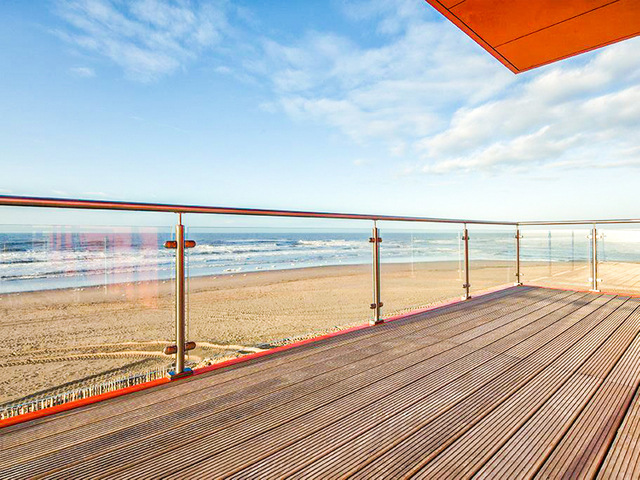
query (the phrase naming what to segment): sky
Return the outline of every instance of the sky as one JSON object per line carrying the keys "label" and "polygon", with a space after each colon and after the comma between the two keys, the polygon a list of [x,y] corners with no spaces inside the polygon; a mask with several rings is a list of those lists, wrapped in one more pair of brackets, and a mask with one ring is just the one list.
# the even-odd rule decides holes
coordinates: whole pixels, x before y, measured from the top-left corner
{"label": "sky", "polygon": [[[638,184],[640,167],[640,39],[635,39],[515,76],[422,0],[189,1],[185,0],[4,0],[0,4],[0,194],[439,217],[514,220],[639,217]],[[22,221],[22,210],[5,209],[5,223]]]}

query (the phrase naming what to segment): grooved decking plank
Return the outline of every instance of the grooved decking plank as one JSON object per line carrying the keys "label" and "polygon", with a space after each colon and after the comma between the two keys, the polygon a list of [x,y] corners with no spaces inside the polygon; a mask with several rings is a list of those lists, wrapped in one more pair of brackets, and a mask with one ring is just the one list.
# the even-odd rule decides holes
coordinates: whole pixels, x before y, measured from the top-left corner
{"label": "grooved decking plank", "polygon": [[[230,471],[243,467],[249,458],[259,458],[270,453],[283,444],[290,444],[318,431],[337,421],[374,404],[371,415],[377,415],[376,405],[388,401],[391,409],[400,409],[404,404],[413,402],[439,389],[444,385],[466,374],[495,357],[500,356],[493,351],[487,359],[480,357],[442,370],[420,382],[413,383],[401,390],[391,391],[388,400],[377,394],[363,403],[359,397],[345,398],[335,404],[284,424],[271,431],[255,437],[233,449],[227,448],[215,455],[211,451],[200,464],[188,468],[194,476],[218,476],[223,470]],[[517,361],[505,355],[499,358],[486,369],[504,371]],[[550,314],[554,309],[550,309],[542,314]],[[177,472],[175,476],[180,477],[182,472]],[[127,476],[133,471],[126,471]],[[476,377],[471,373],[470,378]],[[325,478],[332,478],[330,474]],[[485,356],[490,353],[485,351]]]}
{"label": "grooved decking plank", "polygon": [[[536,478],[594,478],[612,444],[620,426],[640,385],[640,337],[638,334],[619,362],[559,444],[539,472]],[[640,309],[635,311],[628,324],[640,330]]]}
{"label": "grooved decking plank", "polygon": [[[156,418],[156,424],[162,425],[164,416],[169,414],[178,416],[183,422],[202,416],[204,412],[212,412],[233,406],[297,384],[305,390],[298,395],[313,391],[313,384],[321,385],[328,382],[326,374],[332,373],[337,381],[347,368],[350,375],[375,366],[384,352],[392,350],[397,357],[439,342],[441,338],[450,338],[505,316],[506,306],[514,313],[550,299],[566,298],[570,292],[563,293],[541,301],[535,297],[510,305],[504,304],[497,310],[483,310],[466,316],[462,315],[455,319],[433,325],[425,324],[423,328],[398,337],[394,336],[387,340],[384,334],[356,343],[357,347],[337,349],[341,355],[329,356],[320,363],[304,358],[297,362],[292,370],[286,373],[276,370],[267,375],[244,377],[232,384],[216,385],[131,412],[84,425],[80,428],[66,430],[54,436],[48,436],[7,450],[7,455],[0,459],[0,468],[9,466],[107,434],[115,435],[120,430],[145,422],[147,427]],[[388,333],[394,332],[401,329],[388,329]],[[121,437],[119,448],[126,438]],[[433,334],[433,338],[425,334]]]}
{"label": "grooved decking plank", "polygon": [[[532,353],[549,343],[571,327],[574,323],[565,321],[565,312],[558,311],[539,319],[511,334],[505,336],[484,348],[500,354],[490,362],[481,365],[436,390],[409,403],[390,402],[375,404],[348,417],[262,459],[254,457],[246,460],[247,467],[234,474],[231,478],[254,478],[264,475],[270,478],[294,478],[297,472],[299,478],[319,477],[336,478],[343,474],[359,459],[366,459],[379,448],[392,442],[417,425],[440,415],[504,372],[503,365],[511,369],[524,353]],[[519,350],[519,355],[510,354],[515,349]]]}
{"label": "grooved decking plank", "polygon": [[[173,416],[158,417],[156,422],[149,422],[142,425],[138,428],[133,428],[126,431],[116,431],[93,442],[84,442],[74,449],[61,449],[57,455],[30,462],[28,473],[32,475],[42,473],[38,468],[54,468],[63,464],[72,465],[75,460],[86,462],[87,459],[100,454],[111,445],[115,448],[121,448],[128,443],[135,442],[141,439],[145,433],[148,436],[154,433],[153,427],[156,433],[174,429],[180,422],[186,423],[225,409],[219,397],[211,401],[208,409],[204,409],[198,404],[192,408],[184,409]],[[282,392],[265,396],[262,390],[257,391],[259,399],[245,409],[245,414],[256,412],[258,406],[268,410],[279,403],[286,403],[298,397],[307,395],[311,391],[314,384],[316,389],[326,387],[328,381],[321,375],[312,376],[301,388],[288,390],[283,397]],[[402,354],[411,353],[411,350],[422,349],[430,344],[441,342],[439,350],[434,346],[429,353],[434,356],[440,350],[444,351],[456,347],[456,344],[425,336],[418,345],[412,342],[405,336],[407,346],[396,347],[392,353],[396,359]],[[484,327],[493,316],[488,316],[448,328],[451,333],[462,332],[452,338],[462,337],[468,334],[470,329],[477,336],[483,332]],[[360,367],[360,363],[354,363],[345,370],[333,372],[332,382],[338,382],[346,376],[352,376]],[[226,413],[227,418],[234,419],[242,416],[236,409]],[[15,459],[7,458],[6,463],[11,464],[21,463]],[[536,305],[549,302],[545,301],[535,302],[525,309],[532,308]],[[504,322],[506,317],[496,318],[493,322]],[[41,446],[36,442],[34,446],[36,453]],[[375,367],[375,362],[370,362],[366,367]],[[511,314],[518,316],[519,308]],[[565,294],[551,298],[565,298]],[[325,368],[323,363],[319,368]],[[115,438],[117,443],[112,445]]]}
{"label": "grooved decking plank", "polygon": [[233,384],[240,378],[263,375],[266,370],[270,373],[282,373],[281,368],[293,363],[299,364],[302,359],[312,363],[325,358],[328,352],[338,351],[350,348],[352,344],[369,340],[374,343],[378,339],[400,338],[405,332],[401,327],[413,325],[423,329],[428,319],[434,319],[434,326],[462,316],[469,319],[524,302],[543,298],[549,294],[542,289],[521,287],[492,293],[482,297],[440,308],[393,322],[394,329],[380,328],[366,329],[347,333],[295,348],[227,367],[221,370],[181,381],[178,389],[176,384],[169,384],[157,387],[150,391],[141,391],[103,403],[59,414],[53,417],[47,417],[0,429],[0,450],[31,442],[35,439],[56,434],[92,422],[133,411],[210,387],[223,388],[222,384],[226,383]]}
{"label": "grooved decking plank", "polygon": [[[162,435],[117,451],[93,461],[85,462],[75,468],[56,473],[61,478],[96,476],[100,473],[109,473],[145,459],[134,456],[137,451],[153,452],[146,457],[151,461],[140,467],[142,476],[165,474],[168,468],[163,459],[169,460],[169,466],[174,464],[171,458],[178,454],[186,462],[193,462],[200,456],[206,456],[216,448],[223,450],[273,428],[278,425],[317,410],[330,402],[334,410],[354,408],[352,399],[365,405],[369,402],[400,389],[404,386],[413,383],[445,365],[473,353],[473,349],[462,345],[454,347],[453,352],[436,354],[440,357],[435,361],[433,355],[417,354],[412,358],[408,356],[391,360],[387,363],[356,376],[350,377],[339,384],[331,386],[315,395],[306,397],[292,405],[282,405],[258,416],[238,422],[227,428],[220,428],[220,417],[214,416],[200,421],[186,429],[171,430]],[[479,326],[475,335],[480,336],[495,327]],[[507,315],[495,321],[507,324],[514,320]],[[135,472],[130,469],[122,472],[124,476],[133,478]],[[572,302],[568,299],[557,306]],[[238,419],[236,414],[230,419]],[[177,445],[183,446],[176,451]],[[149,467],[153,471],[144,471]],[[349,395],[349,400],[342,399]],[[448,348],[452,342],[447,341]],[[153,469],[162,466],[158,471]],[[115,467],[113,471],[107,467]],[[520,314],[514,313],[515,318]]]}
{"label": "grooved decking plank", "polygon": [[571,329],[559,336],[557,340],[530,355],[515,368],[495,380],[458,404],[444,415],[433,421],[425,422],[408,431],[393,443],[356,465],[351,473],[357,478],[364,478],[385,475],[394,478],[400,478],[418,471],[482,420],[524,388],[533,388],[532,395],[549,382],[554,382],[558,376],[565,371],[578,368],[597,348],[607,337],[611,330],[612,319],[616,314],[622,300],[615,299],[613,304],[609,303],[603,307],[588,314],[584,310],[576,313],[576,323]]}
{"label": "grooved decking plank", "polygon": [[575,478],[581,477],[578,466],[599,464],[586,453],[595,449],[594,432],[604,431],[593,424],[601,414],[608,420],[612,408],[625,400],[629,395],[618,395],[622,389],[630,390],[632,396],[635,389],[629,383],[639,377],[640,366],[639,347],[640,320],[636,310],[592,358],[589,363],[582,368],[497,452],[477,474],[476,478],[531,478],[543,465],[547,459],[551,457],[540,473],[540,478],[561,478],[565,475]]}
{"label": "grooved decking plank", "polygon": [[640,478],[640,390],[637,390],[622,424],[597,476],[598,480],[609,479],[635,479]]}
{"label": "grooved decking plank", "polygon": [[319,478],[532,478],[639,478],[640,469],[640,299],[532,287],[503,290],[482,298],[455,304],[376,327],[351,332],[239,364],[184,381],[17,426],[0,430],[0,478]]}
{"label": "grooved decking plank", "polygon": [[598,359],[596,353],[611,337],[637,306],[637,301],[628,301],[618,309],[615,321],[611,317],[594,330],[595,335],[586,335],[580,346],[583,352],[576,352],[569,358],[565,365],[561,364],[550,370],[549,375],[539,377],[530,382],[485,417],[478,421],[450,446],[422,468],[414,477],[418,479],[431,478],[470,478],[484,462],[494,454],[497,449],[526,423],[532,415],[586,365],[592,366]]}
{"label": "grooved decking plank", "polygon": [[607,270],[613,270],[609,275],[602,275],[603,284],[606,283],[613,283],[617,285],[630,285],[635,277],[640,273],[637,264],[616,262],[605,262],[600,262],[600,267],[603,271],[603,273]]}

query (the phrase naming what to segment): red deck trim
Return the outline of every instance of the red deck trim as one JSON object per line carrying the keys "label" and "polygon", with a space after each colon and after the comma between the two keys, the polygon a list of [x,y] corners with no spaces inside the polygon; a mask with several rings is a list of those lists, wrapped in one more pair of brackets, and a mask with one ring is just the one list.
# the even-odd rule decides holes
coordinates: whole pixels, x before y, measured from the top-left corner
{"label": "red deck trim", "polygon": [[364,324],[320,336],[311,338],[274,348],[236,358],[197,369],[194,370],[194,375],[198,375],[209,372],[232,365],[275,353],[304,345],[324,339],[370,327],[370,324]]}
{"label": "red deck trim", "polygon": [[[171,382],[170,378],[162,378],[156,380],[82,399],[5,419],[0,420],[0,429],[9,426],[45,417],[121,396]],[[314,342],[355,331],[364,329],[372,325],[367,323],[342,330],[292,343],[279,347],[243,356],[194,370],[193,376],[199,375],[264,356],[309,344]],[[439,303],[423,308],[385,319],[382,324],[395,321],[464,302],[461,298]],[[517,288],[516,286],[501,287],[483,291],[473,296],[474,299],[499,291]],[[187,376],[172,381],[177,381],[191,377]]]}
{"label": "red deck trim", "polygon": [[98,395],[92,396],[66,403],[5,419],[0,420],[0,429],[9,426],[48,416],[88,405],[112,398],[121,396],[138,391],[144,390],[152,387],[170,382],[170,378],[161,378],[155,380]]}

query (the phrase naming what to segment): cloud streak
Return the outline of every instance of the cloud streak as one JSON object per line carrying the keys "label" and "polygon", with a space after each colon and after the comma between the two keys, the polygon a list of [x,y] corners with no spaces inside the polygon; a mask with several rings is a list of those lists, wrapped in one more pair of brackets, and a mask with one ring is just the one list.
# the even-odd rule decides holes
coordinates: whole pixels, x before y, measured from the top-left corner
{"label": "cloud streak", "polygon": [[227,20],[228,2],[220,1],[196,5],[189,2],[174,2],[166,0],[135,0],[131,1],[111,0],[58,0],[56,12],[66,23],[65,28],[54,31],[59,37],[81,49],[91,51],[107,58],[124,69],[129,78],[146,82],[174,72],[195,60],[202,51],[220,44],[230,28]]}

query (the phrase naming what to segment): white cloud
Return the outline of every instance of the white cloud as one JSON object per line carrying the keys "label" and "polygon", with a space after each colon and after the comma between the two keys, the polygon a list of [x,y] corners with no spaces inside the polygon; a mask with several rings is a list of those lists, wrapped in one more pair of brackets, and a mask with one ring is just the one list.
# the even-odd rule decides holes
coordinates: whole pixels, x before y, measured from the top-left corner
{"label": "white cloud", "polygon": [[436,173],[522,171],[535,165],[551,168],[580,168],[594,163],[585,159],[598,155],[598,165],[633,166],[635,160],[622,153],[637,144],[640,109],[638,85],[640,81],[640,40],[630,40],[593,53],[518,76],[513,75],[456,28],[436,15],[428,5],[410,0],[343,0],[340,4],[346,17],[353,22],[365,22],[369,33],[366,44],[356,37],[310,31],[296,41],[285,43],[263,38],[261,53],[243,63],[245,68],[269,82],[277,101],[270,99],[269,105],[277,105],[294,119],[318,122],[336,128],[359,144],[382,142],[391,157],[402,157],[415,165],[411,172]]}
{"label": "white cloud", "polygon": [[[612,46],[596,55],[585,65],[574,66],[559,64],[532,75],[504,97],[475,106],[464,106],[457,110],[447,128],[435,135],[425,137],[416,144],[427,164],[421,170],[428,173],[468,172],[474,170],[494,171],[544,165],[548,168],[598,168],[634,166],[639,156],[635,148],[640,128],[640,88],[638,84],[640,61],[639,40],[633,40]],[[634,151],[635,158],[629,156],[629,151]]]}
{"label": "white cloud", "polygon": [[364,47],[350,38],[332,33],[309,32],[296,42],[284,44],[271,39],[263,39],[261,57],[245,63],[246,68],[268,80],[282,109],[296,119],[308,119],[335,127],[359,143],[382,140],[388,143],[388,151],[395,156],[405,155],[413,143],[437,132],[446,126],[451,106],[466,102],[473,104],[491,97],[514,81],[512,74],[485,55],[479,55],[477,46],[449,23],[428,20],[430,7],[411,0],[378,0],[365,2],[350,2],[343,4],[343,9],[351,20],[373,22],[378,26],[379,38],[375,46]]}
{"label": "white cloud", "polygon": [[258,100],[257,109],[271,113],[284,112],[295,120],[315,122],[333,127],[360,145],[380,145],[394,161],[415,165],[407,171],[433,173],[524,171],[534,165],[547,169],[589,168],[593,166],[634,167],[640,154],[636,151],[640,112],[640,39],[626,41],[582,57],[515,76],[450,23],[441,19],[427,4],[413,0],[338,0],[342,14],[368,36],[308,31],[294,41],[240,31],[230,25],[231,14],[258,29],[260,24],[250,12],[224,0],[205,3],[177,0],[58,0],[58,12],[68,25],[57,33],[77,47],[98,53],[121,66],[130,77],[147,82],[186,67],[208,49],[216,49],[224,61],[209,70],[238,80],[268,94]]}
{"label": "white cloud", "polygon": [[205,49],[219,44],[229,28],[227,20],[227,2],[223,0],[195,5],[188,1],[152,0],[57,0],[57,13],[67,22],[65,28],[55,31],[59,36],[80,48],[94,52],[109,59],[124,69],[127,75],[137,80],[148,81],[173,72],[191,62]]}
{"label": "white cloud", "polygon": [[73,73],[73,74],[79,77],[86,78],[91,78],[96,76],[95,70],[89,67],[74,67],[69,70]]}

